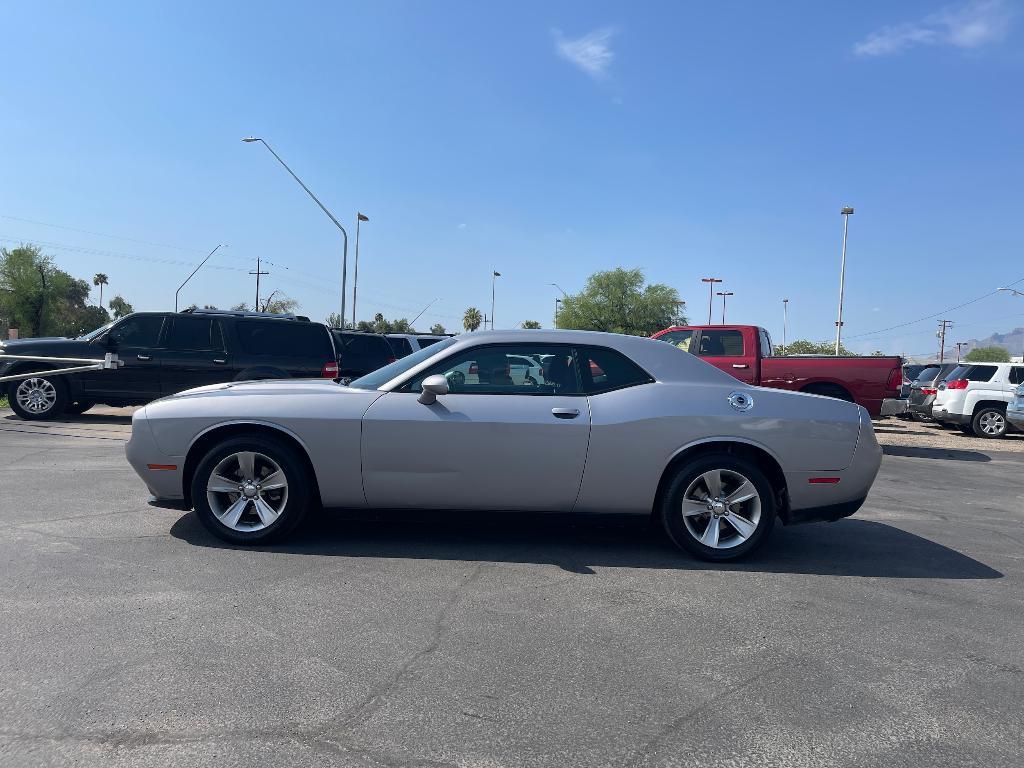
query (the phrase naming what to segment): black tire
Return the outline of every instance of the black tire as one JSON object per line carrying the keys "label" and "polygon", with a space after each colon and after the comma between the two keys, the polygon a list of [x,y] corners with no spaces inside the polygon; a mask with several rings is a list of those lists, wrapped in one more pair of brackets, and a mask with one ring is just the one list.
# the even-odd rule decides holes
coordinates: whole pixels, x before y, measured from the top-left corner
{"label": "black tire", "polygon": [[988,439],[998,439],[1006,436],[1008,425],[1005,409],[992,406],[987,406],[977,410],[972,419],[970,429],[975,436]]}
{"label": "black tire", "polygon": [[[67,388],[61,376],[47,376],[45,371],[41,371],[39,375],[30,379],[12,381],[8,389],[8,401],[13,412],[23,419],[30,420],[48,420],[56,418],[64,412],[68,402]],[[38,411],[27,409],[18,402],[18,393],[20,387],[32,388],[32,382],[40,382],[40,391],[52,391],[53,395],[52,403],[45,410]]]}
{"label": "black tire", "polygon": [[812,384],[800,391],[807,393],[830,397],[848,402],[855,402],[851,394],[841,386],[825,383],[827,384]]}
{"label": "black tire", "polygon": [[[201,523],[214,535],[223,540],[234,544],[251,545],[281,540],[293,531],[304,519],[309,505],[309,488],[313,485],[305,464],[290,445],[259,433],[229,438],[213,447],[199,462],[191,482],[191,496],[195,511]],[[283,508],[273,523],[257,530],[236,530],[229,527],[218,518],[211,507],[207,494],[207,484],[215,468],[225,459],[240,452],[254,452],[269,458],[279,466],[287,481],[287,494]],[[256,515],[250,504],[247,514]]]}
{"label": "black tire", "polygon": [[[753,463],[743,458],[725,454],[708,454],[694,459],[676,470],[662,498],[658,513],[667,535],[680,548],[701,559],[712,561],[734,560],[750,553],[763,544],[773,527],[776,515],[775,490],[763,472]],[[760,515],[753,533],[739,543],[723,548],[716,548],[700,542],[695,534],[688,528],[682,511],[684,495],[689,487],[710,470],[723,470],[743,476],[753,484],[757,491],[760,504]],[[730,532],[730,537],[739,537],[738,530],[730,525],[722,526],[721,521],[728,523],[729,515],[723,515],[718,522],[721,531]],[[713,523],[709,514],[706,525],[701,518],[691,518],[691,523],[696,529]],[[730,489],[726,485],[723,489],[726,495]]]}
{"label": "black tire", "polygon": [[81,400],[69,403],[65,408],[64,413],[71,415],[80,415],[92,408],[95,404],[95,402]]}

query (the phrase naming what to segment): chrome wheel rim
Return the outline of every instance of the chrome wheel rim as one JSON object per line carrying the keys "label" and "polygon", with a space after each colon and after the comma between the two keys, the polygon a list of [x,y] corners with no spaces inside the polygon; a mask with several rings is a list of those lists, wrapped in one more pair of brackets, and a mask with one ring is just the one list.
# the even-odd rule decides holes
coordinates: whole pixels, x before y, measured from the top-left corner
{"label": "chrome wheel rim", "polygon": [[996,435],[1001,433],[1005,428],[1005,419],[1003,415],[997,412],[989,412],[982,415],[979,420],[979,426],[984,433],[990,435]]}
{"label": "chrome wheel rim", "polygon": [[714,549],[727,549],[735,547],[748,540],[757,530],[761,517],[761,499],[755,485],[741,473],[726,469],[712,469],[696,477],[686,489],[681,505],[681,513],[686,530],[697,542]]}
{"label": "chrome wheel rim", "polygon": [[30,378],[21,382],[16,389],[15,397],[20,407],[29,412],[36,414],[45,413],[54,407],[57,397],[57,391],[52,382],[43,378]]}
{"label": "chrome wheel rim", "polygon": [[247,532],[262,530],[272,525],[284,511],[288,498],[288,485],[284,472],[274,460],[264,454],[251,451],[243,451],[231,454],[220,461],[210,475],[207,485],[207,498],[211,511],[221,524],[234,531]]}

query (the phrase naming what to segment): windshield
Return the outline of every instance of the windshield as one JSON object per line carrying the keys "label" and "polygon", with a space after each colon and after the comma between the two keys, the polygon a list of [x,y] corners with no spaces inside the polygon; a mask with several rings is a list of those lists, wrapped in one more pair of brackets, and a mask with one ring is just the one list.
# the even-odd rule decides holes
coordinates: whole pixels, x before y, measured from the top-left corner
{"label": "windshield", "polygon": [[113,321],[108,323],[86,334],[76,337],[78,340],[91,341],[105,332],[113,325]]}
{"label": "windshield", "polygon": [[349,387],[368,390],[375,390],[387,382],[402,374],[454,344],[456,339],[450,338],[443,341],[433,344],[372,372],[351,382]]}

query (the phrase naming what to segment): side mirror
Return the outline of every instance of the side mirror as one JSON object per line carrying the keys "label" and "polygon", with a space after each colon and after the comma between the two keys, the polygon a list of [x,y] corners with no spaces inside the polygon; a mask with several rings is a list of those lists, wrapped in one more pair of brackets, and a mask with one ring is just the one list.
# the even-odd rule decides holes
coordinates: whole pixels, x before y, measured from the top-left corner
{"label": "side mirror", "polygon": [[115,350],[117,347],[117,339],[113,334],[108,332],[100,337],[98,340],[99,344],[105,348],[111,350]]}
{"label": "side mirror", "polygon": [[448,380],[442,375],[432,375],[423,380],[421,387],[422,390],[417,402],[427,405],[435,403],[439,395],[447,395],[449,391]]}

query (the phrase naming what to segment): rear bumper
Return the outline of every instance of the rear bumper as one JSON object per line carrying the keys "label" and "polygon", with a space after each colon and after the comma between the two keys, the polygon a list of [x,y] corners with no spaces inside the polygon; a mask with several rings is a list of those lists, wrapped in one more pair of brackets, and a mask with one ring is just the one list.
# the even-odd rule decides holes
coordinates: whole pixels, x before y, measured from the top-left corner
{"label": "rear bumper", "polygon": [[931,416],[934,420],[961,425],[965,425],[971,423],[971,416],[951,413],[939,406],[933,406],[931,410]]}
{"label": "rear bumper", "polygon": [[882,401],[879,414],[881,416],[886,416],[899,415],[907,412],[908,408],[908,401],[905,399],[887,398]]}
{"label": "rear bumper", "polygon": [[832,522],[852,515],[860,509],[866,499],[865,496],[855,500],[822,506],[790,511],[787,522],[789,525],[815,522]]}

